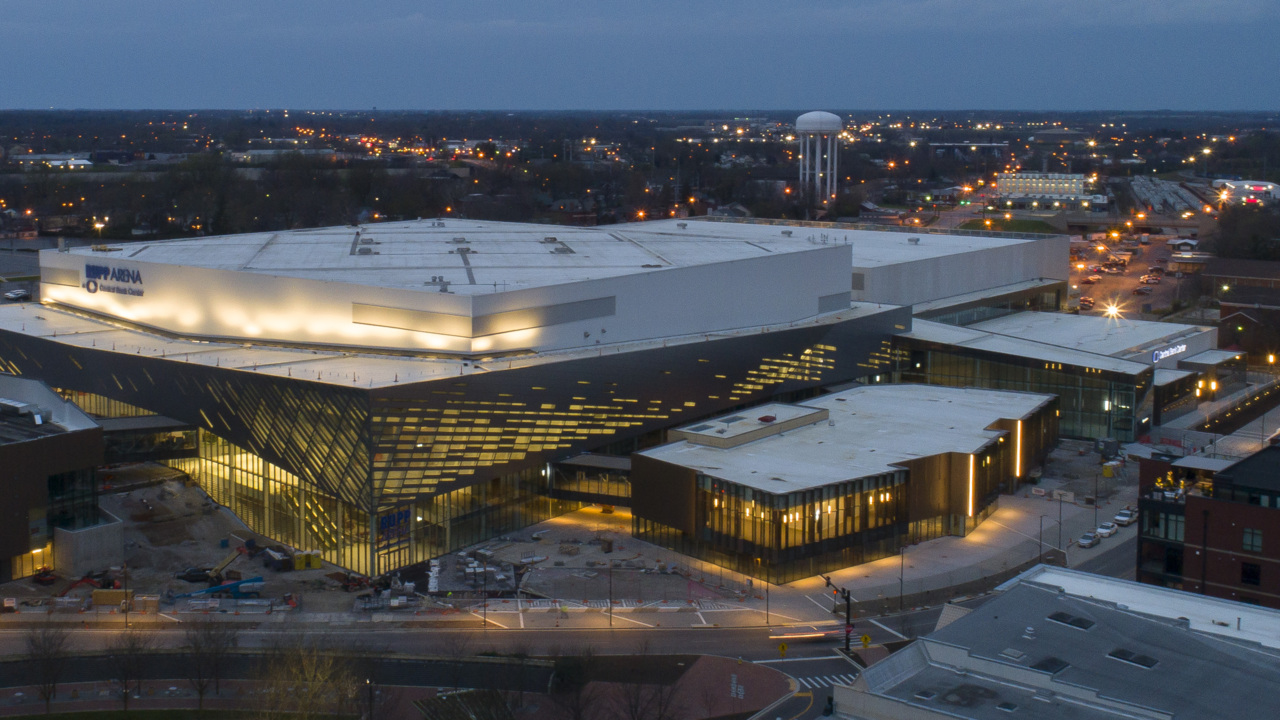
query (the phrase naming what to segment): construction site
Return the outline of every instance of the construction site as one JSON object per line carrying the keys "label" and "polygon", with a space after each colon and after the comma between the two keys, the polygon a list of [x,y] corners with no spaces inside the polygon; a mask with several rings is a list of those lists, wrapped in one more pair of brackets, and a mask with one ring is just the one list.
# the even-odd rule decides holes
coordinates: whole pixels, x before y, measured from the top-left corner
{"label": "construction site", "polygon": [[[49,573],[0,586],[6,611],[76,613],[99,616],[126,612],[176,614],[209,612],[254,615],[303,612],[325,617],[409,619],[425,613],[461,621],[495,612],[546,612],[548,619],[574,612],[613,612],[759,610],[770,588],[785,602],[788,587],[772,587],[725,569],[634,538],[631,533],[632,518],[627,509],[593,505],[382,578],[361,577],[320,561],[316,554],[287,547],[255,534],[182,473],[157,465],[145,464],[103,472],[101,506],[124,523],[122,564],[72,579]],[[1120,460],[1104,460],[1089,443],[1065,441],[1053,452],[1034,495],[1066,503],[1085,520],[1095,500],[1107,506],[1114,494],[1129,495],[1131,484]],[[720,615],[716,623],[746,622]],[[865,565],[842,573],[858,576]],[[1117,448],[1102,448],[1110,456]]]}

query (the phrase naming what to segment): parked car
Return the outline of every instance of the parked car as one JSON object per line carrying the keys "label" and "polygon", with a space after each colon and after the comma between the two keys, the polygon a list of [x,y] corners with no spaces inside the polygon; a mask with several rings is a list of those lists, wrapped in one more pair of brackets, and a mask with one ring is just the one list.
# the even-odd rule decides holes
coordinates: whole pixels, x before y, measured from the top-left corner
{"label": "parked car", "polygon": [[1100,265],[1093,265],[1088,267],[1088,271],[1092,273],[1098,273],[1103,271],[1103,267]]}
{"label": "parked car", "polygon": [[1115,534],[1118,530],[1118,526],[1112,522],[1104,522],[1099,525],[1094,533],[1101,537],[1109,537]]}
{"label": "parked car", "polygon": [[1150,286],[1143,285],[1136,288],[1132,291],[1132,294],[1137,295],[1147,295],[1152,294],[1153,290]]}
{"label": "parked car", "polygon": [[1124,274],[1124,270],[1121,268],[1113,267],[1103,268],[1106,274],[1116,275],[1120,275]]}
{"label": "parked car", "polygon": [[1080,281],[1081,284],[1094,284],[1100,281],[1101,277],[1097,275],[1087,277],[1083,278]]}
{"label": "parked car", "polygon": [[11,301],[15,301],[27,299],[30,297],[29,291],[24,289],[17,289],[4,293],[4,298]]}
{"label": "parked car", "polygon": [[1149,276],[1145,279],[1141,281],[1146,284],[1151,285],[1158,285],[1161,281],[1159,277],[1153,276]]}
{"label": "parked car", "polygon": [[1114,523],[1120,526],[1127,526],[1135,523],[1138,519],[1138,515],[1137,511],[1126,508],[1118,512],[1113,519]]}
{"label": "parked car", "polygon": [[1149,269],[1149,273],[1156,275],[1163,275],[1165,271],[1164,267],[1156,266],[1150,266]]}
{"label": "parked car", "polygon": [[175,574],[175,578],[189,582],[196,583],[207,582],[209,579],[211,568],[190,567],[180,572]]}
{"label": "parked car", "polygon": [[1088,548],[1096,546],[1100,542],[1100,538],[1093,532],[1086,532],[1078,539],[1077,544],[1083,548]]}

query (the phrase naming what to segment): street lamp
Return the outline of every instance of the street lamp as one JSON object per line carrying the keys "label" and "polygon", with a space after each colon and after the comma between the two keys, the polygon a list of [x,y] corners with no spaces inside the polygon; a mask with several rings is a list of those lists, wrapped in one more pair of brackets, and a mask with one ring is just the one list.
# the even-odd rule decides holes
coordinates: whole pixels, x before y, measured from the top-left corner
{"label": "street lamp", "polygon": [[1039,551],[1037,560],[1039,564],[1043,562],[1043,522],[1046,516],[1042,513],[1039,517]]}
{"label": "street lamp", "polygon": [[904,605],[904,583],[905,561],[905,553],[906,547],[905,545],[900,548],[900,583],[899,606],[899,614],[903,613]]}

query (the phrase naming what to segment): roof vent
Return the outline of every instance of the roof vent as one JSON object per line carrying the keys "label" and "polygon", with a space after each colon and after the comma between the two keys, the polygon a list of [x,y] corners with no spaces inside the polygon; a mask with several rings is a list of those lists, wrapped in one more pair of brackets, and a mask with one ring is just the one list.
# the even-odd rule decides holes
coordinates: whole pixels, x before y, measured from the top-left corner
{"label": "roof vent", "polygon": [[360,237],[360,244],[374,244],[374,239],[371,237]]}
{"label": "roof vent", "polygon": [[687,227],[687,223],[681,222],[682,223],[677,223],[677,227],[680,229],[686,229]]}
{"label": "roof vent", "polygon": [[451,243],[456,244],[464,244],[468,242],[465,237],[455,237],[450,240]]}
{"label": "roof vent", "polygon": [[574,250],[567,246],[561,245],[555,248],[551,251],[556,254],[575,254]]}
{"label": "roof vent", "polygon": [[763,423],[771,423],[777,420],[776,415],[766,415],[758,417],[758,420]]}
{"label": "roof vent", "polygon": [[792,237],[794,231],[790,230],[784,230],[782,231],[781,232],[782,236],[787,237]]}
{"label": "roof vent", "polygon": [[919,237],[908,237],[908,243],[913,245],[917,245],[921,242]]}
{"label": "roof vent", "polygon": [[357,252],[360,255],[369,255],[373,254],[373,249],[366,247],[360,247]]}
{"label": "roof vent", "polygon": [[559,242],[557,238],[553,236],[546,236],[539,242],[546,244],[551,244]]}

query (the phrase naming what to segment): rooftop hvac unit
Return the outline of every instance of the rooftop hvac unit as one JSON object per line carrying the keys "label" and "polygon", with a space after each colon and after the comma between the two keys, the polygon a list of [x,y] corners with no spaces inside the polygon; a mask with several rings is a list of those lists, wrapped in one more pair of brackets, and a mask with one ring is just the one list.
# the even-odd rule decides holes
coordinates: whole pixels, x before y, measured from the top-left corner
{"label": "rooftop hvac unit", "polygon": [[451,243],[456,244],[463,244],[468,242],[465,237],[455,237],[450,240]]}
{"label": "rooftop hvac unit", "polygon": [[687,223],[681,222],[682,223],[677,223],[677,227],[680,229],[686,229],[687,227]]}
{"label": "rooftop hvac unit", "polygon": [[361,247],[357,251],[359,255],[369,255],[373,254],[373,249],[365,247]]}
{"label": "rooftop hvac unit", "polygon": [[913,245],[917,245],[921,242],[919,237],[908,237],[908,243]]}
{"label": "rooftop hvac unit", "polygon": [[540,242],[548,244],[555,243],[559,242],[557,238],[552,236],[545,236]]}
{"label": "rooftop hvac unit", "polygon": [[360,237],[360,243],[369,245],[374,244],[374,239],[370,237]]}
{"label": "rooftop hvac unit", "polygon": [[782,231],[781,232],[782,236],[787,237],[792,237],[794,231],[790,230],[784,230]]}

